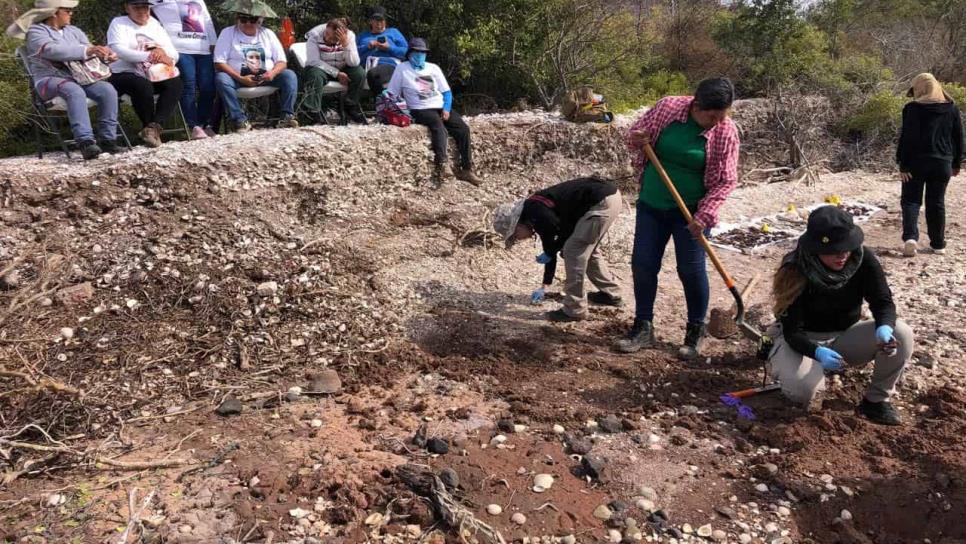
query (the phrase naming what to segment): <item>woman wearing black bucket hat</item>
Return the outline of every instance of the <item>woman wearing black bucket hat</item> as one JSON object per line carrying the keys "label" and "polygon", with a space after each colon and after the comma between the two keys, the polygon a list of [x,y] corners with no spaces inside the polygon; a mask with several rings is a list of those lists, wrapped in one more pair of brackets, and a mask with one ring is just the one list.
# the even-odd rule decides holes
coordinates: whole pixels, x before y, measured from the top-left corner
{"label": "woman wearing black bucket hat", "polygon": [[[871,382],[858,408],[861,414],[878,424],[900,425],[900,415],[889,402],[907,361],[913,352],[914,335],[910,327],[896,318],[896,309],[883,269],[874,254],[863,246],[864,235],[848,213],[836,206],[824,206],[811,213],[807,228],[794,251],[785,256],[774,278],[774,311],[778,319],[775,344],[769,359],[772,374],[781,384],[783,393],[791,400],[809,405],[824,388],[825,372],[837,372],[847,365],[862,365],[875,360]],[[867,302],[874,320],[860,320],[863,301]]]}

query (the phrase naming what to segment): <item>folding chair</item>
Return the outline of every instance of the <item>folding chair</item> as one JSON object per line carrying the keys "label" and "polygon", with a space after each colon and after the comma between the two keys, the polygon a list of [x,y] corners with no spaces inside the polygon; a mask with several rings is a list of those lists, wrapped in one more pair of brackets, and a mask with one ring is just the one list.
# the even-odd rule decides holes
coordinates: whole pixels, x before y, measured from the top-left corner
{"label": "folding chair", "polygon": [[[339,115],[339,125],[347,125],[348,121],[345,106],[345,94],[348,90],[348,87],[336,81],[329,81],[323,88],[322,92],[324,96],[338,95],[338,107],[337,111]],[[300,79],[305,70],[307,61],[307,42],[299,42],[291,45],[289,51],[294,59],[299,73]],[[303,109],[304,99],[304,93],[302,93],[295,111],[305,113]],[[327,125],[329,124],[328,119],[324,114],[320,115]]]}
{"label": "folding chair", "polygon": [[[42,99],[36,89],[34,76],[30,70],[25,48],[19,46],[15,52],[15,56],[28,81],[32,107],[36,116],[31,122],[37,146],[37,156],[42,159],[45,148],[44,134],[53,135],[57,140],[61,149],[69,159],[71,146],[77,146],[78,142],[72,137],[64,138],[60,121],[67,115],[67,101],[58,96],[46,101]],[[118,122],[118,130],[126,145],[130,150],[131,144],[123,127]],[[87,104],[89,110],[96,107],[96,103],[88,97]]]}

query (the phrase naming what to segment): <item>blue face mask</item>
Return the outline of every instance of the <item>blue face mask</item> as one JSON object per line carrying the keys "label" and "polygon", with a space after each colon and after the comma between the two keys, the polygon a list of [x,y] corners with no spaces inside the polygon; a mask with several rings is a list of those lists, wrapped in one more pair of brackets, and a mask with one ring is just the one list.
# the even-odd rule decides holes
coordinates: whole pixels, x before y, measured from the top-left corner
{"label": "blue face mask", "polygon": [[410,64],[416,69],[419,70],[423,69],[425,66],[427,56],[425,52],[412,52],[409,57]]}

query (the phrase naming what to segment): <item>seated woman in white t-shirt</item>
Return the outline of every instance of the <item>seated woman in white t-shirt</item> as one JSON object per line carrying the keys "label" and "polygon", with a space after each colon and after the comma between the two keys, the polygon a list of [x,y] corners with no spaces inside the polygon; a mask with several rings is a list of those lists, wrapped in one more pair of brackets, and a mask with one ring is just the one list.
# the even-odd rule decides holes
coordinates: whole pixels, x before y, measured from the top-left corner
{"label": "seated woman in white t-shirt", "polygon": [[[125,0],[126,15],[114,18],[109,27],[107,34],[108,47],[117,55],[118,60],[110,64],[112,74],[108,81],[115,87],[119,96],[128,95],[143,128],[139,135],[148,147],[157,147],[161,145],[162,126],[178,105],[182,92],[182,80],[176,76],[175,69],[179,56],[167,33],[158,21],[150,16],[150,0]],[[149,77],[160,78],[169,77],[160,81],[152,81]],[[154,95],[159,95],[156,103]]]}
{"label": "seated woman in white t-shirt", "polygon": [[186,122],[191,130],[191,139],[203,139],[214,135],[218,120],[212,117],[215,93],[212,53],[217,37],[214,23],[204,0],[155,0],[152,9],[154,15],[166,30],[179,54],[179,58],[177,63],[183,84],[183,91],[180,102]]}
{"label": "seated woman in white t-shirt", "polygon": [[470,130],[459,114],[452,110],[452,93],[446,79],[438,65],[425,61],[429,48],[424,38],[413,38],[409,43],[408,61],[401,64],[395,69],[387,89],[390,94],[404,99],[415,122],[428,127],[435,157],[436,176],[440,179],[454,176],[453,171],[448,162],[447,155],[448,136],[452,136],[456,142],[460,157],[460,169],[455,173],[456,178],[478,186],[483,181],[472,172]]}
{"label": "seated woman in white t-shirt", "polygon": [[214,57],[217,90],[233,126],[234,132],[246,132],[252,129],[238,98],[238,89],[246,87],[271,86],[279,89],[282,117],[278,124],[279,127],[290,128],[299,126],[294,113],[298,84],[297,75],[287,68],[287,58],[283,47],[274,32],[261,26],[265,17],[277,17],[274,11],[262,0],[252,0],[250,4],[242,1],[235,4],[236,24],[222,31],[215,46]]}

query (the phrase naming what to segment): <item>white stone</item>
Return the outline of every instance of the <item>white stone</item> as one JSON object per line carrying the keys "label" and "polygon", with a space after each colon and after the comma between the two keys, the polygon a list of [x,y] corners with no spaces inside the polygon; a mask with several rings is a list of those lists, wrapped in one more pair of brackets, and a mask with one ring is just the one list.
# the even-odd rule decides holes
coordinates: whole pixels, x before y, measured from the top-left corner
{"label": "white stone", "polygon": [[301,519],[307,516],[310,512],[306,510],[300,508],[290,509],[289,512],[290,516],[296,519]]}
{"label": "white stone", "polygon": [[515,424],[514,427],[514,433],[522,433],[524,432],[529,428],[525,425],[519,424]]}
{"label": "white stone", "polygon": [[48,507],[56,507],[61,505],[67,502],[66,496],[59,494],[53,494],[48,497],[46,503]]}
{"label": "white stone", "polygon": [[706,524],[699,527],[697,531],[698,536],[705,538],[711,537],[713,532],[712,526],[710,524]]}
{"label": "white stone", "polygon": [[537,474],[534,478],[533,482],[535,487],[536,486],[542,487],[545,490],[549,490],[553,486],[554,480],[553,476],[549,474]]}
{"label": "white stone", "polygon": [[653,501],[657,501],[658,497],[657,492],[652,488],[647,486],[643,486],[638,489],[638,495],[646,499]]}
{"label": "white stone", "polygon": [[497,504],[490,504],[486,506],[486,510],[488,514],[496,516],[501,514],[503,510],[501,506]]}
{"label": "white stone", "polygon": [[[554,425],[552,429],[555,434],[562,434],[565,432],[565,428],[561,425],[558,424]],[[573,535],[569,535],[567,536],[571,536]]]}
{"label": "white stone", "polygon": [[526,523],[527,519],[525,515],[519,512],[516,512],[511,517],[511,521],[518,525],[522,525]]}
{"label": "white stone", "polygon": [[266,297],[274,296],[278,292],[279,286],[277,282],[273,281],[269,281],[260,284],[257,286],[256,291],[259,296]]}
{"label": "white stone", "polygon": [[777,510],[778,515],[783,516],[781,517],[786,517],[790,516],[791,512],[789,508],[783,506],[779,506]]}
{"label": "white stone", "polygon": [[853,516],[850,511],[846,510],[843,509],[840,514],[840,517],[845,521],[849,521],[853,519]]}
{"label": "white stone", "polygon": [[314,428],[319,428],[323,426],[323,423],[321,419],[312,419],[310,423],[311,427]]}
{"label": "white stone", "polygon": [[684,524],[683,524],[681,529],[684,534],[689,535],[693,533],[694,531],[691,525],[687,523],[686,523]]}
{"label": "white stone", "polygon": [[751,543],[753,539],[752,536],[746,533],[741,533],[738,538],[741,544],[747,544]]}
{"label": "white stone", "polygon": [[647,512],[653,512],[656,508],[656,503],[648,499],[644,499],[642,498],[636,502],[636,506],[641,510]]}
{"label": "white stone", "polygon": [[776,533],[780,530],[776,523],[770,522],[765,524],[765,531],[769,534]]}
{"label": "white stone", "polygon": [[767,485],[763,483],[760,483],[755,486],[756,491],[763,493],[765,493],[769,491],[769,489]]}
{"label": "white stone", "polygon": [[498,434],[491,439],[490,444],[494,446],[505,443],[507,439],[506,435]]}
{"label": "white stone", "polygon": [[567,535],[560,538],[560,544],[576,544],[576,537],[573,535]]}
{"label": "white stone", "polygon": [[612,543],[620,543],[623,538],[619,530],[612,529],[608,531],[608,541]]}
{"label": "white stone", "polygon": [[74,337],[74,328],[65,327],[60,329],[60,335],[63,339],[68,340]]}
{"label": "white stone", "polygon": [[605,521],[610,519],[613,515],[612,510],[608,506],[604,505],[600,505],[594,510],[593,514],[595,518]]}
{"label": "white stone", "polygon": [[382,524],[384,517],[382,513],[377,512],[372,514],[371,514],[365,519],[364,524],[367,526],[377,526]]}

